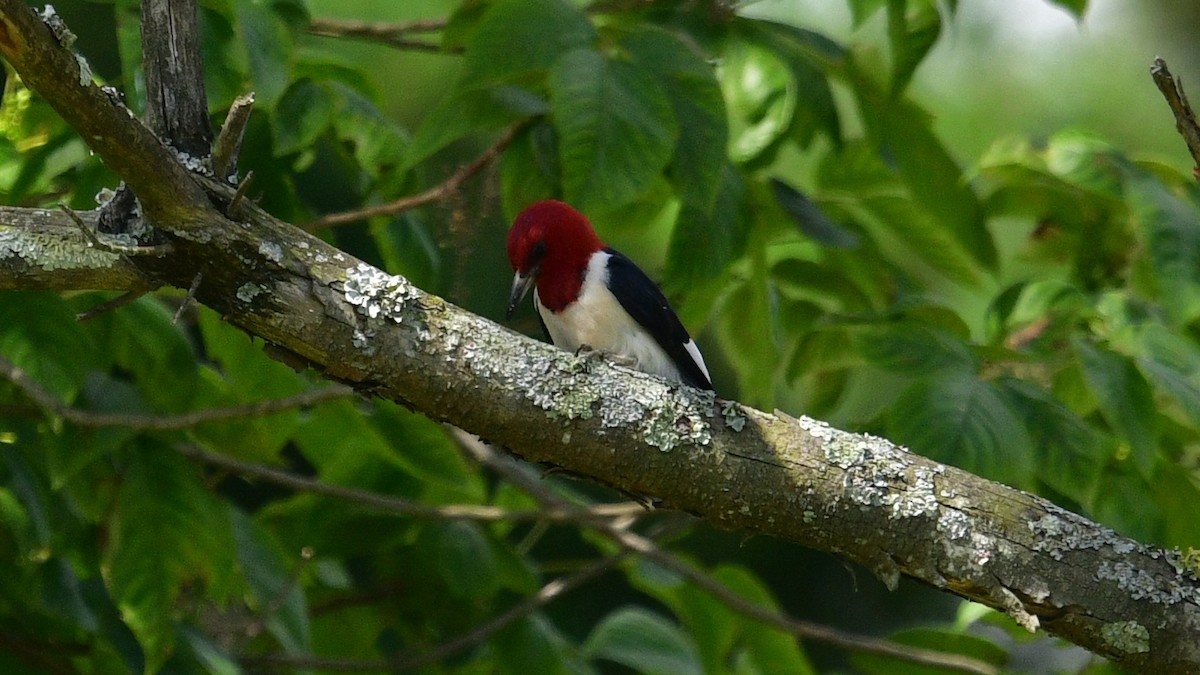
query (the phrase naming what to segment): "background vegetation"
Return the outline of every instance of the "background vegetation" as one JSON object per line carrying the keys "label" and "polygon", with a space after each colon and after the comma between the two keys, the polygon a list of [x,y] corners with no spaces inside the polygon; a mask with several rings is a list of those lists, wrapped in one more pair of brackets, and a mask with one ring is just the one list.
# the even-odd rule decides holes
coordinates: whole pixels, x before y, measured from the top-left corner
{"label": "background vegetation", "polygon": [[[1001,17],[1023,11],[1006,3],[881,0],[793,3],[484,1],[396,2],[211,1],[199,3],[210,110],[218,123],[235,96],[253,89],[258,100],[241,158],[264,208],[456,303],[499,319],[509,275],[501,250],[507,221],[533,199],[564,197],[587,211],[605,238],[654,272],[701,343],[722,396],[887,436],[919,453],[1043,495],[1148,544],[1196,546],[1200,417],[1200,196],[1169,114],[1146,75],[1151,57],[1161,52],[1181,74],[1200,72],[1191,38],[1200,21],[1188,3],[1029,3],[1086,23],[1025,36],[1051,44],[1041,62]],[[42,415],[25,387],[0,381],[0,552],[12,574],[0,575],[0,667],[7,672],[235,672],[240,668],[404,667],[440,671],[727,672],[919,672],[909,663],[790,638],[713,599],[662,566],[628,557],[592,567],[616,548],[582,523],[526,519],[548,503],[501,462],[479,464],[447,430],[393,405],[350,398],[200,424],[179,414],[310,394],[324,383],[286,368],[206,309],[175,314],[179,297],[148,297],[80,323],[74,318],[108,296],[23,293],[0,297],[0,354],[78,414]],[[746,541],[662,514],[642,516],[636,526],[747,598],[790,614],[969,656],[1015,671],[1105,672],[1086,655],[1022,636],[1003,619],[922,588],[887,595],[870,575],[774,541]],[[58,117],[8,73],[0,122],[0,191],[6,204],[89,207],[116,182]],[[141,109],[136,1],[58,3],[94,73]],[[595,569],[589,584],[490,633],[479,628],[556,577]],[[350,41],[351,25],[313,22],[333,15],[380,22],[448,19],[404,27],[397,45]],[[622,499],[598,486],[552,477],[537,484],[576,504]],[[327,486],[350,487],[434,507],[401,517]],[[461,504],[497,506],[512,518],[447,518]],[[477,173],[447,185],[445,179],[488,149]],[[261,466],[280,466],[308,481],[283,486]],[[393,203],[436,188],[417,210]],[[384,214],[334,216],[371,204]],[[434,659],[460,635],[463,648]],[[528,311],[516,327],[536,331]]]}

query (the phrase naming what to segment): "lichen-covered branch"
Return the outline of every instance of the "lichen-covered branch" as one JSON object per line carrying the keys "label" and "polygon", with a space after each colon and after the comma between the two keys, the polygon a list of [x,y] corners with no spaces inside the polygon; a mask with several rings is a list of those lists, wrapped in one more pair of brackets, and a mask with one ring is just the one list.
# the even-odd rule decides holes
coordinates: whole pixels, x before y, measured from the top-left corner
{"label": "lichen-covered branch", "polygon": [[[137,291],[151,289],[154,285],[139,268],[123,256],[96,247],[63,211],[8,207],[0,207],[0,290],[40,289],[55,290],[77,290],[81,289]],[[78,213],[85,225],[95,230],[99,212]]]}
{"label": "lichen-covered branch", "polygon": [[[1003,610],[1024,625],[1061,635],[1136,672],[1200,673],[1200,589],[1194,561],[1135,542],[1041,499],[907,452],[883,439],[842,432],[814,420],[758,411],[615,366],[595,357],[579,357],[518,335],[355,259],[246,202],[234,217],[223,215],[235,191],[223,182],[190,175],[180,165],[148,175],[132,160],[144,151],[150,164],[162,163],[163,145],[114,148],[99,142],[92,147],[147,201],[146,195],[182,195],[183,210],[159,204],[154,221],[173,246],[164,256],[113,257],[108,265],[136,268],[147,278],[186,288],[202,272],[196,297],[233,323],[359,390],[390,398],[495,442],[530,460],[557,465],[703,517],[716,526],[778,536],[864,564],[891,586],[903,575]],[[93,88],[62,68],[59,55],[11,61],[22,77],[59,109],[74,108],[67,119],[86,135],[134,138],[145,128],[125,114],[109,115],[110,99],[68,91]],[[49,31],[22,4],[0,0],[0,52],[36,41],[16,31]],[[12,265],[0,264],[0,288],[67,286],[52,279],[54,270],[25,276]],[[80,252],[87,250],[82,232],[68,225],[52,231]],[[204,192],[196,201],[177,180]],[[30,21],[11,19],[21,9]]]}

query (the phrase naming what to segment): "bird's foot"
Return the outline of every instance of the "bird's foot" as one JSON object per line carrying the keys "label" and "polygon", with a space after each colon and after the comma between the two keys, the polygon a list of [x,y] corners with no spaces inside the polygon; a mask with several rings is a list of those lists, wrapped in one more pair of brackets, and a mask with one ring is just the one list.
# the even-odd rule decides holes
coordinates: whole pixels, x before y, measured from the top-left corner
{"label": "bird's foot", "polygon": [[637,369],[638,363],[636,358],[603,350],[595,349],[591,345],[583,344],[576,350],[575,355],[582,358],[588,363],[605,360],[613,364],[633,369]]}

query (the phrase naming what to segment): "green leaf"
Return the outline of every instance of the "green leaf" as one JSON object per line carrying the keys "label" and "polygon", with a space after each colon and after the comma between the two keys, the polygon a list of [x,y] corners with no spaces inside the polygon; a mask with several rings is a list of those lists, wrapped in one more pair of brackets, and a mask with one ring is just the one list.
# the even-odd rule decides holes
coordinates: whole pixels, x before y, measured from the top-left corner
{"label": "green leaf", "polygon": [[1078,19],[1082,18],[1088,4],[1088,0],[1047,0],[1062,7],[1074,15]]}
{"label": "green leaf", "polygon": [[574,49],[593,45],[598,35],[587,17],[581,10],[562,0],[499,0],[483,15],[467,43],[460,86],[463,90],[495,84],[508,83],[537,71],[547,70],[564,54]]}
{"label": "green leaf", "polygon": [[377,400],[370,420],[382,436],[393,440],[397,453],[407,472],[421,480],[426,501],[481,503],[486,498],[487,490],[476,466],[468,464],[443,426],[422,415],[395,404]]}
{"label": "green leaf", "polygon": [[1144,171],[1135,171],[1125,184],[1130,208],[1139,227],[1152,263],[1160,297],[1175,323],[1181,325],[1190,323],[1200,316],[1200,225],[1200,211],[1194,202],[1187,202],[1170,192],[1163,183]]}
{"label": "green leaf", "polygon": [[937,5],[934,0],[888,0],[888,29],[892,61],[892,95],[898,95],[906,89],[916,69],[940,36],[941,20]]}
{"label": "green leaf", "polygon": [[355,158],[363,170],[369,175],[376,178],[390,168],[399,166],[409,143],[406,133],[390,116],[383,113],[374,103],[357,91],[339,82],[335,82],[328,85],[337,97],[339,105],[333,120],[333,125],[338,138],[353,144]]}
{"label": "green leaf", "polygon": [[1017,487],[1029,485],[1034,473],[1034,458],[1032,441],[1019,417],[993,384],[981,380],[969,372],[960,370],[941,370],[916,381],[901,394],[888,414],[889,437],[923,455]]}
{"label": "green leaf", "polygon": [[498,578],[498,563],[491,550],[491,545],[477,524],[463,521],[451,521],[429,526],[436,531],[432,552],[438,561],[437,571],[452,596],[461,600],[471,599],[481,602],[495,595],[499,589]]}
{"label": "green leaf", "polygon": [[944,370],[956,371],[960,374],[974,373],[978,366],[978,360],[967,343],[950,332],[936,327],[909,323],[886,325],[866,329],[856,334],[854,342],[860,353],[870,362],[884,369],[916,375],[922,375]]}
{"label": "green leaf", "polygon": [[916,201],[936,222],[940,231],[952,241],[955,248],[966,253],[983,266],[993,270],[997,264],[997,252],[991,234],[985,225],[982,204],[954,158],[934,133],[930,117],[913,103],[886,95],[864,75],[852,70],[852,80],[869,137],[874,143],[880,156],[887,158]]}
{"label": "green leaf", "polygon": [[549,111],[549,104],[541,97],[525,89],[514,86],[498,86],[450,93],[423,119],[405,153],[403,164],[404,168],[411,168],[454,141],[472,134],[498,130],[521,118],[543,115]]}
{"label": "green leaf", "polygon": [[857,248],[860,244],[860,239],[854,232],[834,222],[811,200],[801,192],[780,179],[772,177],[770,182],[775,199],[783,210],[794,220],[801,232],[823,246],[834,248]]}
{"label": "green leaf", "polygon": [[222,587],[232,565],[234,545],[222,505],[203,488],[190,465],[172,450],[147,443],[133,457],[121,489],[112,526],[111,543],[105,563],[111,592],[125,622],[136,637],[145,654],[147,672],[156,672],[169,656],[177,637],[175,627],[175,604],[186,582],[208,581],[211,586]]}
{"label": "green leaf", "polygon": [[761,157],[777,145],[791,128],[797,104],[797,85],[787,64],[774,52],[753,42],[731,38],[725,45],[718,71],[719,80],[726,103],[730,129],[728,156],[735,162],[767,161]]}
{"label": "green leaf", "polygon": [[725,163],[728,128],[721,89],[708,62],[690,46],[671,33],[657,28],[648,28],[631,32],[622,38],[621,45],[631,53],[634,65],[653,74],[666,94],[679,126],[678,140],[670,164],[670,176],[685,206],[695,205],[700,212],[709,212],[716,203]]}
{"label": "green leaf", "polygon": [[[489,643],[495,650],[500,667],[498,672],[556,675],[566,675],[589,672],[570,656],[573,647],[558,633],[553,624],[537,613],[510,624],[496,634]],[[489,670],[493,668],[492,663],[484,667]]]}
{"label": "green leaf", "polygon": [[878,11],[888,4],[888,0],[848,0],[851,10],[853,25],[856,27],[860,26]]}
{"label": "green leaf", "polygon": [[583,646],[583,653],[590,658],[613,661],[646,675],[699,675],[704,672],[696,645],[678,626],[642,608],[624,608],[611,613],[595,627]]}
{"label": "green leaf", "polygon": [[902,183],[870,148],[861,142],[847,142],[841,152],[826,154],[819,167],[818,175],[820,191],[816,195],[834,220],[856,222],[870,237],[893,264],[915,275],[926,276],[931,268],[951,279],[966,284],[977,284],[980,278],[979,265],[972,252],[926,210],[920,199],[914,196],[911,186]]}
{"label": "green leaf", "polygon": [[[798,258],[788,257],[777,261],[771,268],[771,280],[781,295],[789,299],[813,303],[827,313],[851,313],[868,311],[872,305],[870,297],[859,288],[857,281],[837,268]],[[839,334],[844,333],[843,329],[838,329]]]}
{"label": "green leaf", "polygon": [[1200,350],[1195,343],[1160,324],[1155,323],[1145,326],[1139,337],[1139,354],[1134,356],[1137,366],[1157,390],[1164,392],[1178,405],[1193,428],[1200,429]]}
{"label": "green leaf", "polygon": [[733,165],[727,163],[721,170],[721,181],[715,193],[716,199],[713,209],[706,213],[702,206],[685,204],[672,231],[667,261],[667,275],[671,288],[684,290],[698,282],[719,277],[745,251],[748,222],[743,210],[745,190],[741,175]]}
{"label": "green leaf", "polygon": [[[799,675],[815,675],[816,670],[806,657],[794,637],[760,622],[746,621],[737,619],[739,630],[739,642],[744,646],[745,654],[757,667],[757,673],[784,672]],[[712,574],[725,586],[749,602],[772,611],[778,611],[778,604],[765,584],[750,571],[742,567],[734,565],[721,565]],[[701,593],[699,589],[689,587],[692,593]]]}
{"label": "green leaf", "polygon": [[1081,505],[1090,506],[1093,502],[1104,466],[1111,459],[1114,442],[1109,436],[1102,434],[1048,393],[1031,383],[1011,378],[1004,378],[997,383],[1002,394],[1021,418],[1029,432],[1038,466],[1037,479]]}
{"label": "green leaf", "polygon": [[296,565],[302,564],[297,550],[290,556],[285,554],[273,532],[235,508],[228,508],[228,517],[236,543],[237,564],[248,586],[253,607],[259,612],[267,615],[266,627],[287,653],[307,653],[310,649],[310,631],[307,605],[304,593],[293,571]]}
{"label": "green leaf", "polygon": [[550,77],[551,101],[555,127],[558,132],[565,198],[584,211],[608,209],[629,202],[648,189],[672,157],[678,135],[678,126],[665,93],[648,73],[627,62],[610,60],[593,49],[576,49],[555,62]]}
{"label": "green leaf", "polygon": [[[57,398],[65,403],[72,403],[83,386],[88,370],[102,361],[94,343],[75,319],[74,313],[57,294],[34,292],[8,292],[0,304],[0,355],[21,369]],[[0,234],[6,228],[0,227]]]}
{"label": "green leaf", "polygon": [[[776,326],[772,308],[770,287],[764,269],[762,274],[738,284],[730,290],[717,314],[718,336],[726,354],[737,370],[740,394],[753,405],[765,406],[772,400],[774,393],[774,377],[780,366],[776,341]],[[746,335],[754,335],[757,343],[754,349],[744,349]]]}
{"label": "green leaf", "polygon": [[524,208],[537,201],[562,195],[560,164],[558,154],[558,140],[553,128],[548,122],[538,122],[518,133],[500,160],[500,176],[501,198],[504,215],[510,222]]}
{"label": "green leaf", "polygon": [[310,80],[302,80],[288,88],[273,111],[271,130],[275,151],[279,157],[309,148],[330,125],[334,115],[334,104],[327,89]]}
{"label": "green leaf", "polygon": [[1132,362],[1127,358],[1077,337],[1071,341],[1087,382],[1099,405],[1100,410],[1107,422],[1132,450],[1134,462],[1141,474],[1148,479],[1153,475],[1157,457],[1158,434],[1157,411],[1151,388]]}
{"label": "green leaf", "polygon": [[286,89],[291,79],[293,45],[293,39],[288,25],[267,0],[242,0],[235,3],[236,18],[240,45],[247,55],[251,82],[258,102],[268,109],[273,108]]}
{"label": "green leaf", "polygon": [[[88,325],[108,351],[115,364],[132,375],[139,392],[151,409],[168,412],[184,412],[197,393],[199,373],[196,361],[197,355],[182,326],[174,324],[173,313],[159,298],[147,296],[125,306],[118,311],[108,312],[90,321]],[[103,296],[91,294],[73,300],[72,304],[79,312],[100,303]]]}

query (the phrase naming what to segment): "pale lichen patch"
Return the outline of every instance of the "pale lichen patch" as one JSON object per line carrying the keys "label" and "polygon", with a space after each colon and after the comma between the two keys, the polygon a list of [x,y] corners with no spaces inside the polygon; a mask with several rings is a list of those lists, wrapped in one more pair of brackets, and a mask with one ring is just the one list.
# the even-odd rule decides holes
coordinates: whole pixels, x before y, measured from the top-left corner
{"label": "pale lichen patch", "polygon": [[267,259],[275,263],[282,263],[284,255],[282,247],[276,243],[263,240],[259,243],[258,252]]}
{"label": "pale lichen patch", "polygon": [[1034,550],[1048,553],[1056,560],[1062,560],[1065,553],[1078,550],[1098,550],[1106,546],[1110,546],[1115,553],[1124,554],[1132,552],[1138,548],[1138,544],[1122,537],[1110,529],[1084,521],[1069,512],[1050,506],[1042,516],[1028,524],[1036,539]]}
{"label": "pale lichen patch", "polygon": [[1148,653],[1150,649],[1150,636],[1146,627],[1135,621],[1106,622],[1101,628],[1101,635],[1107,645],[1114,650],[1125,654]]}
{"label": "pale lichen patch", "polygon": [[267,289],[259,284],[250,282],[240,285],[236,292],[236,297],[243,302],[248,304],[252,302],[255,297],[267,292]]}
{"label": "pale lichen patch", "polygon": [[405,277],[390,275],[366,263],[360,263],[354,267],[347,269],[343,286],[344,297],[347,302],[356,306],[359,313],[371,319],[382,317],[401,324],[403,318],[403,312],[409,302],[416,300],[419,296],[418,292]]}
{"label": "pale lichen patch", "polygon": [[73,242],[61,236],[54,236],[29,230],[0,226],[0,259],[9,258],[21,258],[27,265],[49,271],[75,269],[90,269],[110,267],[120,260],[120,255],[86,245]]}

